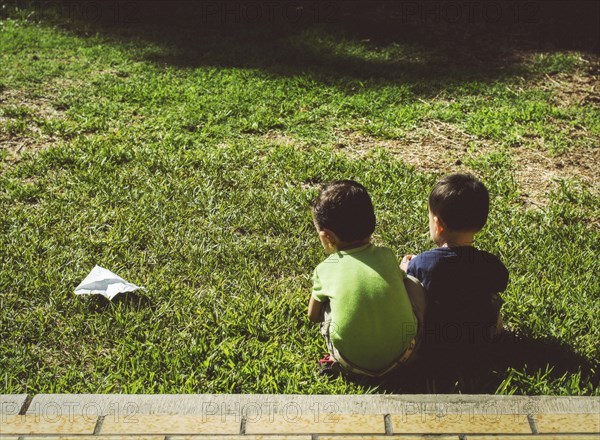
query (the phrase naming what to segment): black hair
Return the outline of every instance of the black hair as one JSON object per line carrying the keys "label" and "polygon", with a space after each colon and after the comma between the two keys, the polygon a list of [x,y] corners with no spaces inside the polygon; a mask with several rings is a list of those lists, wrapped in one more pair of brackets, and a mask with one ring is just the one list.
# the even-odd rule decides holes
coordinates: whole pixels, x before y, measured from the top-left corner
{"label": "black hair", "polygon": [[483,183],[470,174],[452,174],[441,179],[435,184],[429,196],[429,210],[442,221],[448,229],[458,231],[480,231],[486,223],[489,211],[489,193]]}
{"label": "black hair", "polygon": [[313,213],[315,222],[319,230],[328,229],[335,233],[342,241],[353,242],[370,237],[375,230],[376,220],[371,199],[365,187],[357,182],[350,180],[340,180],[326,184],[321,190],[313,204]]}

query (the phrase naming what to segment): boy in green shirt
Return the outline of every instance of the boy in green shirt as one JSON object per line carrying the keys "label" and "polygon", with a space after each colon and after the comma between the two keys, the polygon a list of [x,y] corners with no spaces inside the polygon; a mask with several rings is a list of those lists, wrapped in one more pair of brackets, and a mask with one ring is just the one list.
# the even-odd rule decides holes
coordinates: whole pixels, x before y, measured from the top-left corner
{"label": "boy in green shirt", "polygon": [[[350,179],[328,183],[319,194],[312,208],[313,219],[321,242],[328,256],[315,270],[313,276],[313,287],[308,310],[309,319],[314,322],[323,322],[321,331],[326,340],[329,355],[320,362],[323,367],[335,363],[348,372],[376,377],[387,373],[408,360],[415,349],[418,323],[405,286],[406,275],[400,268],[396,257],[391,249],[373,245],[370,241],[376,222],[372,203],[366,189]],[[422,310],[415,306],[416,315],[422,315]]]}

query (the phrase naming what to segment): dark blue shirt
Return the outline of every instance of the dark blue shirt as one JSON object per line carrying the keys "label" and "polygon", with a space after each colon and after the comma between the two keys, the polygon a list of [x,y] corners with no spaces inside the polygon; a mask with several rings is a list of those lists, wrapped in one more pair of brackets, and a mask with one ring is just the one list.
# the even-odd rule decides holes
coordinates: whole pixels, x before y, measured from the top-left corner
{"label": "dark blue shirt", "polygon": [[498,294],[506,289],[508,281],[508,272],[505,266],[496,256],[469,246],[452,248],[440,247],[417,255],[409,263],[407,273],[419,279],[425,288],[427,303],[425,322],[426,340],[441,342],[460,342],[481,340],[497,322],[502,302]]}

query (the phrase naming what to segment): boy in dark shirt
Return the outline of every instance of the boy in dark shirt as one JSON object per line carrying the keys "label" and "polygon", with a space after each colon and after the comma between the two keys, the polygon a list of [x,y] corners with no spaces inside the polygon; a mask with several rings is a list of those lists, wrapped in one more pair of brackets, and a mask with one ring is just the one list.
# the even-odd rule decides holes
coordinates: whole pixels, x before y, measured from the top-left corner
{"label": "boy in dark shirt", "polygon": [[429,195],[428,206],[430,236],[439,247],[416,256],[408,255],[403,258],[400,268],[420,280],[425,289],[427,305],[425,317],[425,345],[471,344],[491,340],[499,334],[502,328],[500,309],[502,302],[498,294],[506,289],[508,281],[508,270],[497,257],[487,252],[476,249],[473,245],[475,234],[481,230],[487,221],[489,209],[489,194],[484,185],[471,175],[452,174],[438,181]]}

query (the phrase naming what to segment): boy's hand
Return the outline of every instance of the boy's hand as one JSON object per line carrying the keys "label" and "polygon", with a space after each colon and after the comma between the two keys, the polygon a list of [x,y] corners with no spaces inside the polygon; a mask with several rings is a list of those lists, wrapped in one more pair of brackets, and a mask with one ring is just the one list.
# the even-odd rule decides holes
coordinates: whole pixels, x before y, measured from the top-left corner
{"label": "boy's hand", "polygon": [[416,255],[405,255],[402,260],[400,264],[400,268],[405,272],[407,272],[409,261]]}

